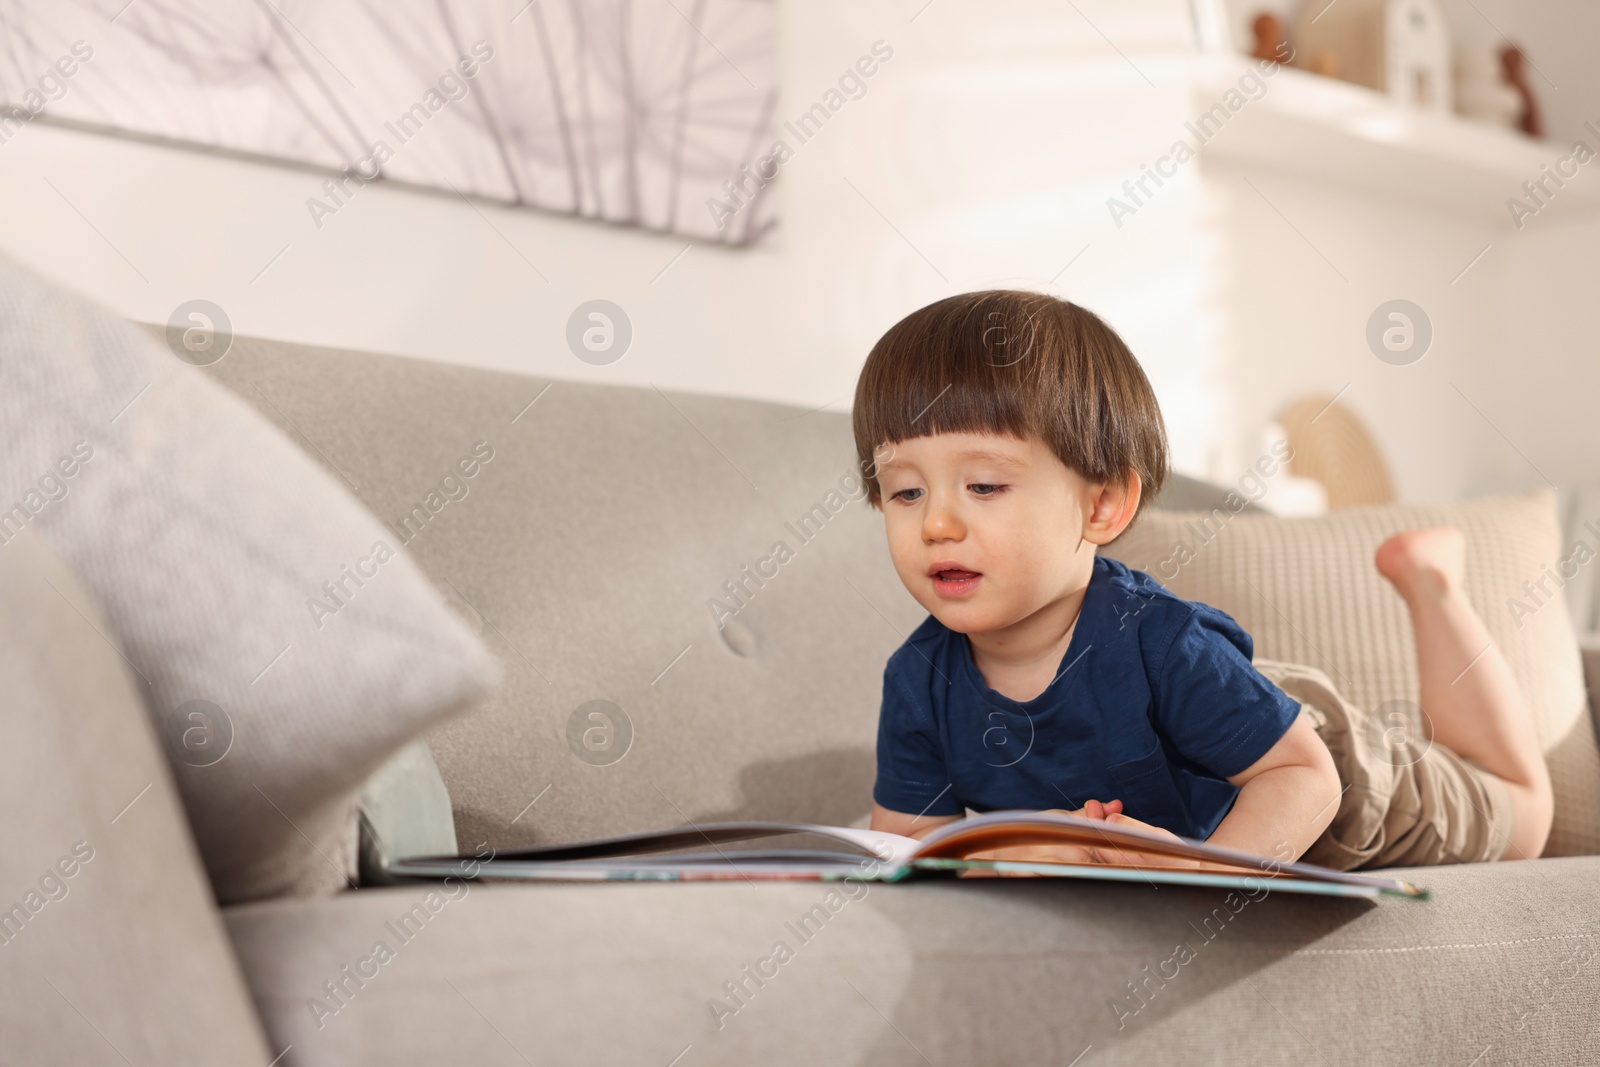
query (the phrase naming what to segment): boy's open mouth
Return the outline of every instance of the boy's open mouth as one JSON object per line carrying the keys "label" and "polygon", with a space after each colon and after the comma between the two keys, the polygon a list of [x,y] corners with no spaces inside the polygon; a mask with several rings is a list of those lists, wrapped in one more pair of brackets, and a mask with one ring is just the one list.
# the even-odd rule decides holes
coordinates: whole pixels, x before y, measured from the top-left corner
{"label": "boy's open mouth", "polygon": [[936,592],[943,596],[961,596],[974,590],[982,577],[980,572],[971,571],[951,563],[940,562],[929,568],[929,575],[933,580]]}

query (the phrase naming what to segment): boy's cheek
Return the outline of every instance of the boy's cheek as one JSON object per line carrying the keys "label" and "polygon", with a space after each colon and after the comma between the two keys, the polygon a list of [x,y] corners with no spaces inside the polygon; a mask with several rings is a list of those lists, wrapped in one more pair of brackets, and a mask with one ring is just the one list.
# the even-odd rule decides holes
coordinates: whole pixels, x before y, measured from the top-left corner
{"label": "boy's cheek", "polygon": [[890,555],[897,574],[904,586],[915,596],[919,596],[923,591],[920,579],[923,577],[920,556],[907,549],[904,542],[896,539],[891,529],[889,540]]}
{"label": "boy's cheek", "polygon": [[919,529],[907,521],[907,516],[894,514],[891,508],[885,508],[885,525],[889,550],[896,567],[904,575],[905,569],[917,555],[920,539]]}

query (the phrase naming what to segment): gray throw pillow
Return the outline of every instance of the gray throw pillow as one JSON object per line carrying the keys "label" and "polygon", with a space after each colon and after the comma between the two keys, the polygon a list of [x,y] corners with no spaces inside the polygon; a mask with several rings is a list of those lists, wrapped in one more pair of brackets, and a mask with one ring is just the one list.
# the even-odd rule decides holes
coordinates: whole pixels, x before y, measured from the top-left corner
{"label": "gray throw pillow", "polygon": [[0,256],[0,549],[23,528],[37,528],[78,574],[105,612],[109,641],[128,664],[166,750],[206,866],[220,902],[322,892],[347,884],[355,863],[354,792],[399,748],[486,693],[499,679],[499,665],[402,550],[394,534],[365,511],[341,483],[241,400],[131,325]]}

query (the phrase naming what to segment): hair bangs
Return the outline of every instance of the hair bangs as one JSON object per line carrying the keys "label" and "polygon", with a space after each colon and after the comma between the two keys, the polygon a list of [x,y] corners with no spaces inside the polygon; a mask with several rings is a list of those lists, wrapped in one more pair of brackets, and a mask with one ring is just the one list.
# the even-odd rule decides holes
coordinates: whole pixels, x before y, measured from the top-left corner
{"label": "hair bangs", "polygon": [[1134,472],[1141,478],[1145,500],[1154,498],[1167,474],[1165,430],[1154,394],[1140,366],[1114,331],[1090,311],[1050,295],[1016,290],[990,290],[948,297],[913,312],[891,327],[872,348],[859,377],[852,416],[858,456],[869,480],[869,501],[877,506],[881,499],[875,472],[878,448],[921,436],[962,432],[1040,438],[1069,469],[1095,482],[1117,481]]}

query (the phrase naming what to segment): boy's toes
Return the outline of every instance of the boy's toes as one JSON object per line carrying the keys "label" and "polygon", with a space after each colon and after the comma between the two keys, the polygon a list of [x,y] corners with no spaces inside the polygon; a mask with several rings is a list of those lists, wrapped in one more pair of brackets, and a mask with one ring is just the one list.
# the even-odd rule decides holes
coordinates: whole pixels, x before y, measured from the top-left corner
{"label": "boy's toes", "polygon": [[1451,524],[1402,531],[1385,540],[1375,551],[1374,561],[1379,571],[1407,598],[1420,594],[1439,594],[1459,586],[1464,575],[1465,559],[1465,537],[1460,529]]}

